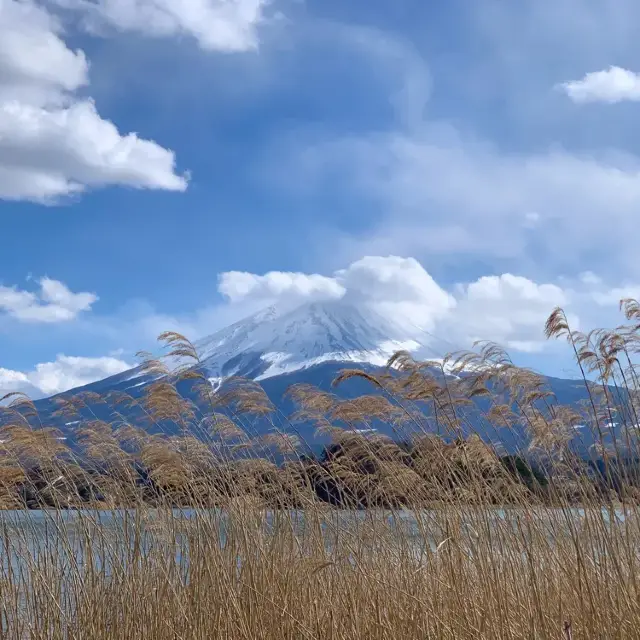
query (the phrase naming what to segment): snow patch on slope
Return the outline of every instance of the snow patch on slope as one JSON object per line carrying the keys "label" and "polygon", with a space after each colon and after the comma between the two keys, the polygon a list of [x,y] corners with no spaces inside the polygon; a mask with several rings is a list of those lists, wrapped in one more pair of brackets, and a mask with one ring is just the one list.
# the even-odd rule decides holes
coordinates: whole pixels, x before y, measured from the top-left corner
{"label": "snow patch on slope", "polygon": [[233,375],[247,375],[256,379],[263,379],[303,369],[326,362],[348,362],[384,366],[391,355],[399,350],[418,351],[426,345],[426,337],[413,327],[404,326],[399,322],[386,319],[369,309],[361,309],[341,301],[320,303],[310,303],[286,311],[271,307],[202,340],[196,344],[209,378],[223,378]]}
{"label": "snow patch on slope", "polygon": [[414,341],[399,342],[390,340],[381,344],[377,350],[351,351],[338,351],[328,352],[316,357],[307,359],[302,362],[289,353],[274,352],[261,354],[261,360],[270,365],[265,371],[256,377],[256,381],[271,377],[292,372],[327,362],[346,362],[368,364],[381,367],[386,365],[390,357],[395,353],[402,350],[413,351],[418,349],[421,345]]}

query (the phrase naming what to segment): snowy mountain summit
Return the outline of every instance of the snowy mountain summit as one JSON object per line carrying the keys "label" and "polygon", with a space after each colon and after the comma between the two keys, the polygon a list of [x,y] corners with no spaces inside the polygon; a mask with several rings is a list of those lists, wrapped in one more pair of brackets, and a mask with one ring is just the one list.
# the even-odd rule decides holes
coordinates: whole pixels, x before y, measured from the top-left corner
{"label": "snowy mountain summit", "polygon": [[[229,377],[236,375],[262,381],[262,387],[281,415],[289,415],[294,408],[285,391],[293,384],[309,384],[322,390],[330,390],[332,381],[342,367],[383,367],[391,355],[400,350],[408,350],[421,360],[440,360],[432,350],[432,342],[438,338],[414,324],[421,316],[413,310],[393,314],[376,311],[371,304],[357,305],[342,300],[309,303],[293,308],[268,308],[195,343],[201,361],[195,368],[209,379],[215,390],[222,388]],[[37,423],[58,427],[71,444],[75,441],[81,420],[113,420],[114,409],[107,400],[112,392],[127,393],[135,401],[117,406],[119,417],[132,425],[141,425],[155,433],[157,426],[140,407],[148,386],[164,376],[141,367],[137,367],[64,393],[67,398],[82,392],[91,392],[101,400],[91,400],[91,394],[84,395],[83,403],[89,398],[86,411],[71,419],[60,411],[59,398],[44,398],[36,401]],[[559,403],[574,407],[587,400],[588,394],[578,381],[549,378],[549,384]],[[319,451],[327,442],[312,423],[296,424],[297,434]],[[489,440],[495,438],[495,429],[469,409],[468,418],[474,432]],[[509,451],[515,451],[528,436],[519,427],[501,435],[501,444]],[[342,385],[334,391],[339,398],[348,398],[361,393],[376,393],[369,385],[352,381],[356,386]],[[201,401],[198,389],[185,380],[179,382],[179,392],[198,406]],[[256,417],[251,433],[264,434],[273,432],[273,422]],[[394,425],[378,424],[375,428],[379,434],[397,438]],[[592,443],[581,430],[579,445],[587,451]],[[171,433],[183,426],[169,422],[161,427]],[[457,376],[463,374],[444,370],[444,374]],[[200,410],[211,411],[206,401]]]}
{"label": "snowy mountain summit", "polygon": [[383,366],[391,355],[400,350],[418,352],[424,347],[429,336],[415,327],[384,317],[368,307],[362,309],[343,301],[307,303],[293,309],[281,310],[271,307],[197,342],[196,346],[209,376],[213,379],[223,379],[232,375],[239,375],[259,380],[307,368],[325,362],[367,363],[378,366]]}

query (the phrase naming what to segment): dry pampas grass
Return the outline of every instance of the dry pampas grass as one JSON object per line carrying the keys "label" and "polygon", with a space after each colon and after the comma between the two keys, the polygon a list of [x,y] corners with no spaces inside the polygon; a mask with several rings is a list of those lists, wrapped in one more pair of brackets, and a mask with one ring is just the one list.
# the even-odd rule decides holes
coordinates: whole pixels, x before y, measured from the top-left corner
{"label": "dry pampas grass", "polygon": [[[636,638],[640,624],[640,477],[638,461],[638,380],[634,357],[639,348],[640,304],[626,299],[621,306],[628,324],[610,331],[575,332],[561,309],[554,311],[546,325],[547,336],[567,340],[588,394],[585,406],[561,407],[541,375],[515,366],[498,344],[486,343],[436,362],[417,362],[407,352],[395,355],[384,372],[342,370],[330,391],[299,384],[288,391],[293,413],[284,416],[256,382],[234,378],[216,391],[198,369],[198,351],[183,335],[169,332],[160,336],[167,352],[157,360],[145,353],[142,368],[152,381],[141,398],[115,391],[102,397],[87,392],[59,400],[56,415],[76,421],[74,448],[56,428],[40,423],[35,404],[19,393],[0,400],[0,540],[0,638],[297,639],[397,639]],[[331,441],[320,456],[300,434],[303,424]],[[341,387],[357,379],[371,390],[359,397],[340,398]],[[501,436],[525,432],[519,451],[508,454],[500,445]],[[576,446],[588,431],[594,444],[586,458]],[[377,434],[381,422],[391,429],[394,439]],[[179,388],[190,383],[195,394],[188,400]]]}

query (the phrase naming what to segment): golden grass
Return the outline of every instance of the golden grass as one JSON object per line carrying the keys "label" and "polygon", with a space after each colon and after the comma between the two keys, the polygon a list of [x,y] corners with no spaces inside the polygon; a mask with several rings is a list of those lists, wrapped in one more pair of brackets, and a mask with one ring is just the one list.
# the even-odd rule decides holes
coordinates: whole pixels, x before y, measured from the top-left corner
{"label": "golden grass", "polygon": [[501,512],[461,506],[416,513],[334,512],[315,505],[302,512],[265,512],[256,501],[231,502],[224,512],[192,512],[188,520],[171,510],[112,513],[110,521],[96,526],[90,513],[81,513],[64,523],[56,513],[46,516],[46,526],[34,520],[3,527],[3,548],[12,561],[3,569],[0,593],[5,637],[62,638],[561,638],[564,623],[570,621],[574,638],[636,638],[640,613],[637,588],[638,560],[634,542],[640,533],[636,516],[611,524],[599,509],[587,509],[579,515],[568,510],[518,509]]}
{"label": "golden grass", "polygon": [[[172,357],[181,357],[182,367],[170,374],[160,361],[149,361],[148,370],[169,375],[151,385],[143,400],[116,393],[103,398],[86,393],[60,402],[59,413],[77,420],[79,451],[70,449],[54,429],[38,423],[33,404],[19,394],[4,398],[0,441],[0,539],[0,638],[297,639],[603,639],[640,637],[640,481],[637,462],[637,383],[633,357],[637,350],[639,306],[627,300],[622,306],[630,324],[613,332],[573,333],[560,309],[547,322],[548,336],[568,338],[590,393],[585,407],[560,407],[540,376],[513,366],[504,352],[490,343],[430,366],[399,353],[381,376],[346,370],[336,381],[336,386],[356,377],[367,379],[374,394],[349,400],[302,385],[289,391],[297,409],[292,416],[281,416],[256,383],[236,379],[220,394],[187,363],[198,361],[193,345],[176,333],[162,334]],[[528,433],[519,456],[508,456],[470,431],[474,397],[486,402],[482,422],[498,435],[519,425]],[[298,432],[299,421],[313,424],[334,443],[321,459],[313,457]],[[578,455],[570,436],[590,429],[596,444],[589,452],[603,460],[598,469]],[[397,442],[362,433],[382,420],[395,430]],[[198,392],[199,402],[188,401],[175,391],[177,380],[190,381]],[[614,418],[625,427],[618,437],[602,426]],[[459,378],[434,374],[434,365],[453,372],[471,372]],[[258,421],[272,426],[267,437],[255,434]],[[109,421],[95,417],[97,403],[111,413]],[[139,415],[139,423],[128,424],[123,406]],[[24,505],[44,510],[23,511]]]}

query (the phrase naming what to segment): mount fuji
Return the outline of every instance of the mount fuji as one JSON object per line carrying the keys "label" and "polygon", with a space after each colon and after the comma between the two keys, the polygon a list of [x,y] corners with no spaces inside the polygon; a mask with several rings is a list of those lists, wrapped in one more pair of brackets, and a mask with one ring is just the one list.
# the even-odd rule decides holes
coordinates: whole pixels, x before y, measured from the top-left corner
{"label": "mount fuji", "polygon": [[364,309],[339,301],[324,303],[310,303],[284,311],[271,307],[197,342],[195,346],[202,359],[202,365],[210,377],[222,380],[232,375],[261,380],[310,368],[327,362],[356,363],[383,366],[391,355],[402,349],[415,353],[423,352],[428,348],[429,334],[408,323],[389,319],[369,308]]}
{"label": "mount fuji", "polygon": [[[310,384],[324,391],[332,391],[344,399],[377,392],[368,382],[354,377],[336,389],[331,389],[331,383],[342,369],[352,367],[374,372],[384,366],[390,356],[400,350],[410,351],[417,358],[433,360],[438,358],[433,349],[434,336],[405,317],[391,319],[367,305],[361,307],[342,301],[316,302],[288,308],[270,307],[196,342],[200,360],[194,367],[210,381],[215,392],[221,389],[229,378],[238,376],[258,381],[278,410],[280,416],[290,415],[295,408],[285,393],[290,386],[300,383]],[[59,401],[82,392],[92,392],[103,398],[113,391],[124,392],[135,399],[141,398],[150,384],[158,380],[158,373],[152,374],[142,366],[35,403],[41,424],[58,427],[70,441],[74,441],[74,431],[80,421],[98,418],[112,421],[114,409],[103,401],[89,402],[85,412],[73,418],[59,416]],[[587,398],[586,388],[580,381],[548,378],[549,385],[561,404],[575,405]],[[119,417],[154,431],[141,412],[118,407]],[[501,434],[499,444],[512,450],[523,442],[523,434],[515,432]],[[322,437],[318,441],[313,425],[297,425],[298,433],[307,441],[323,446]],[[198,395],[190,382],[178,382],[178,391],[196,403]],[[479,422],[472,429],[495,443],[495,428],[488,432]],[[266,433],[274,428],[273,421],[252,425],[253,432]],[[392,425],[376,424],[375,428],[383,434],[395,437]]]}

